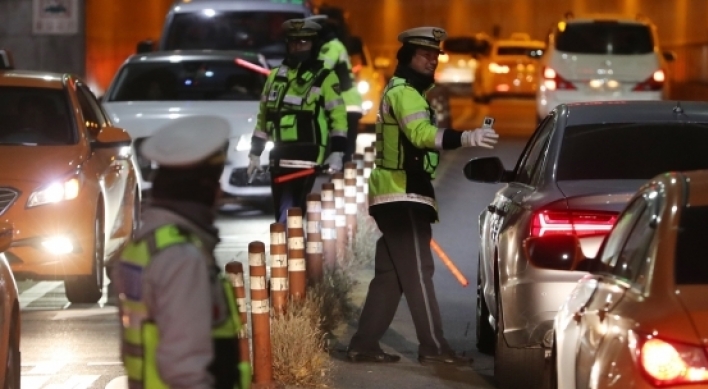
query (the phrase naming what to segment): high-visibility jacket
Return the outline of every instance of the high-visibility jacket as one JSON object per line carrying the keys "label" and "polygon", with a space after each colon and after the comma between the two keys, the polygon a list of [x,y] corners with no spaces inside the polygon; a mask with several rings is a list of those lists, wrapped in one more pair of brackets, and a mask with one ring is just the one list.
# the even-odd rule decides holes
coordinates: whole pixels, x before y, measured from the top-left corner
{"label": "high-visibility jacket", "polygon": [[439,160],[438,150],[442,149],[442,136],[445,130],[437,127],[434,113],[423,93],[419,92],[403,78],[394,76],[386,86],[380,103],[376,126],[375,157],[375,166],[369,178],[369,199],[370,211],[385,205],[404,202],[428,205],[437,215],[437,206],[431,181],[434,177]]}
{"label": "high-visibility jacket", "polygon": [[274,141],[274,147],[270,152],[271,160],[285,159],[311,161],[321,164],[329,151],[345,152],[347,127],[346,111],[339,87],[339,81],[336,75],[328,69],[323,68],[322,61],[307,61],[308,69],[302,69],[303,64],[296,68],[290,68],[285,63],[272,70],[268,77],[261,97],[260,108],[255,129],[253,134],[251,153],[260,156],[267,140]]}
{"label": "high-visibility jacket", "polygon": [[[142,285],[138,282],[131,282],[120,297],[122,332],[122,350],[123,360],[131,389],[165,389],[169,387],[161,380],[157,367],[156,354],[160,340],[159,328],[151,319],[151,315],[146,304],[142,299]],[[245,389],[250,388],[251,370],[249,361],[243,361],[237,364],[235,360],[231,369],[227,366],[232,362],[230,356],[216,352],[216,348],[227,349],[226,354],[237,355],[237,342],[238,334],[242,327],[230,282],[220,272],[214,282],[218,282],[223,290],[229,313],[223,322],[214,324],[212,328],[212,338],[215,344],[219,343],[222,347],[216,347],[211,369],[217,384],[223,381],[219,374],[219,370],[223,371],[225,363],[231,376],[235,371],[239,371],[241,377],[239,387]],[[119,265],[123,269],[127,269],[134,274],[144,274],[152,259],[157,253],[171,246],[182,244],[191,244],[201,248],[201,241],[195,236],[184,231],[172,223],[158,228],[147,238],[129,243],[122,252]],[[232,354],[228,348],[231,344],[235,350]],[[211,318],[194,318],[198,320]]]}
{"label": "high-visibility jacket", "polygon": [[362,98],[355,84],[355,80],[349,55],[345,46],[338,38],[333,38],[323,44],[320,50],[318,59],[322,60],[325,68],[333,70],[339,79],[343,98],[347,112],[362,112]]}

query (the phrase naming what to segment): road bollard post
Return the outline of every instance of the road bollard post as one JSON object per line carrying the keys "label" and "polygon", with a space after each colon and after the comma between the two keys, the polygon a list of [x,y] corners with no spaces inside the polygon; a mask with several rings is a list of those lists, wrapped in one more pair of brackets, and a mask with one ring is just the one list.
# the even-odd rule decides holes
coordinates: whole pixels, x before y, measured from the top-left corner
{"label": "road bollard post", "polygon": [[271,302],[273,309],[275,315],[283,315],[287,310],[289,284],[288,280],[287,243],[285,224],[280,223],[272,223],[270,226],[270,253],[271,275],[270,279],[271,297]]}
{"label": "road bollard post", "polygon": [[334,174],[332,177],[332,182],[334,185],[334,194],[336,214],[335,219],[335,223],[337,235],[336,242],[337,240],[337,259],[343,258],[346,251],[347,244],[347,227],[345,209],[344,184],[344,173],[340,172]]}
{"label": "road bollard post", "polygon": [[345,208],[347,231],[347,241],[349,246],[353,245],[356,237],[357,225],[357,172],[356,163],[352,162],[348,162],[344,164],[344,186]]}
{"label": "road bollard post", "polygon": [[248,249],[251,302],[253,358],[253,383],[252,388],[270,388],[276,385],[273,378],[272,349],[270,331],[270,315],[268,293],[266,286],[266,273],[265,246],[263,242],[255,241],[249,244]]}
{"label": "road bollard post", "polygon": [[337,236],[335,220],[336,214],[334,191],[334,183],[323,183],[321,189],[321,204],[322,208],[321,217],[322,224],[321,229],[321,234],[323,245],[323,267],[331,270],[336,267],[337,259]]}
{"label": "road bollard post", "polygon": [[356,164],[356,202],[358,210],[357,212],[363,212],[366,203],[365,199],[364,184],[364,162],[362,154],[354,154],[353,160]]}
{"label": "road bollard post", "polygon": [[323,278],[323,244],[321,231],[322,229],[322,222],[321,218],[322,210],[322,206],[321,195],[317,193],[309,193],[306,198],[307,206],[306,244],[306,269],[307,279],[309,283],[313,284],[321,282]]}
{"label": "road bollard post", "polygon": [[368,197],[369,191],[368,182],[372,171],[374,167],[375,155],[375,151],[374,147],[366,147],[364,155],[364,170],[363,174],[364,178],[364,187],[365,203],[365,207],[368,208]]}
{"label": "road bollard post", "polygon": [[305,249],[305,244],[303,224],[303,216],[302,209],[297,207],[287,209],[288,272],[289,288],[289,293],[291,301],[299,301],[304,300],[306,289],[306,272]]}
{"label": "road bollard post", "polygon": [[238,261],[234,260],[229,262],[225,265],[225,272],[231,283],[239,314],[239,318],[241,322],[241,327],[238,334],[239,371],[241,375],[248,375],[252,376],[253,372],[251,360],[250,341],[248,334],[248,311],[245,288],[244,277],[243,264]]}

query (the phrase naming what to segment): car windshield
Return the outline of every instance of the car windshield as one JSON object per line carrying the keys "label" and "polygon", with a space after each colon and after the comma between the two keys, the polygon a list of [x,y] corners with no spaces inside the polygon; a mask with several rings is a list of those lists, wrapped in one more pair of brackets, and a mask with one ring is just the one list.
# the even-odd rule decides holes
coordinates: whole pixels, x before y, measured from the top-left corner
{"label": "car windshield", "polygon": [[190,49],[243,50],[258,51],[268,56],[275,55],[285,55],[286,50],[284,33],[281,26],[287,19],[303,18],[305,14],[297,12],[263,12],[231,11],[233,12],[218,12],[214,15],[208,16],[201,12],[197,13],[176,13],[168,31],[165,47],[167,50]]}
{"label": "car windshield", "polygon": [[266,76],[251,69],[237,64],[234,60],[209,61],[193,60],[195,61],[129,63],[120,70],[115,86],[107,97],[107,101],[173,101],[226,100],[249,101],[259,100],[265,83]]}
{"label": "car windshield", "polygon": [[586,23],[566,23],[564,29],[555,30],[555,45],[557,50],[565,52],[583,54],[600,54],[633,55],[653,53],[654,44],[650,30],[646,25],[614,22],[610,21],[599,21]]}
{"label": "car windshield", "polygon": [[708,124],[670,123],[648,123],[644,124],[598,124],[571,126],[565,129],[559,157],[557,163],[556,180],[649,179],[663,172],[675,170],[689,170],[708,169]]}
{"label": "car windshield", "polygon": [[705,240],[708,235],[708,206],[692,206],[683,208],[681,216],[680,226],[677,236],[675,258],[675,280],[676,284],[708,284],[708,272],[706,272],[706,260],[708,260],[708,242]]}
{"label": "car windshield", "polygon": [[62,145],[75,144],[77,140],[70,109],[67,103],[67,95],[65,91],[57,89],[1,86],[0,91],[0,145]]}

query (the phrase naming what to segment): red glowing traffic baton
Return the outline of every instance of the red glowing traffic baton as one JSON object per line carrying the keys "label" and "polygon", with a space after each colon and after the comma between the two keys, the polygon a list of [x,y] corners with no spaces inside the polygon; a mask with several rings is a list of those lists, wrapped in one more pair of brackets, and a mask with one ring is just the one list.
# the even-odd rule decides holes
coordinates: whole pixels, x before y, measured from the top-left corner
{"label": "red glowing traffic baton", "polygon": [[431,239],[430,244],[432,248],[455,277],[461,284],[464,287],[468,286],[469,282],[466,278],[452,261],[440,247],[434,239]]}
{"label": "red glowing traffic baton", "polygon": [[275,184],[281,183],[302,177],[316,173],[316,169],[314,168],[308,168],[310,169],[305,169],[297,172],[284,175],[274,178],[273,181]]}
{"label": "red glowing traffic baton", "polygon": [[357,74],[362,68],[363,67],[359,64],[357,65],[356,65],[352,68],[352,72],[353,74]]}
{"label": "red glowing traffic baton", "polygon": [[236,57],[235,62],[236,64],[243,67],[260,73],[265,75],[269,75],[270,74],[270,70],[266,68],[256,65],[252,63]]}

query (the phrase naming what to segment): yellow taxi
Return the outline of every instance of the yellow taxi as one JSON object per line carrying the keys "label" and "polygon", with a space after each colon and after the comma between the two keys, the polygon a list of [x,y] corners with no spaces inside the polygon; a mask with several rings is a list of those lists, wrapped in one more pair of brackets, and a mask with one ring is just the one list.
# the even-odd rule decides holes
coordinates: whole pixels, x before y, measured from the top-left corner
{"label": "yellow taxi", "polygon": [[131,138],[125,130],[114,127],[98,101],[83,81],[74,75],[14,70],[9,52],[0,50],[0,222],[12,223],[14,227],[13,243],[5,255],[17,279],[44,279],[63,280],[67,299],[73,303],[95,303],[103,296],[104,259],[130,237],[139,220],[140,187]]}
{"label": "yellow taxi", "polygon": [[0,222],[0,329],[0,377],[3,377],[2,388],[19,388],[21,363],[20,356],[20,330],[21,324],[17,285],[7,260],[3,254],[11,246],[13,230],[12,225],[8,223]]}
{"label": "yellow taxi", "polygon": [[494,98],[503,96],[524,97],[534,97],[538,84],[538,71],[539,61],[545,50],[546,45],[543,41],[531,40],[528,34],[522,33],[515,33],[508,39],[497,40],[493,41],[488,55],[479,58],[475,72],[473,87],[473,97],[476,102],[487,103]]}

